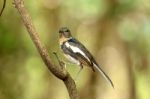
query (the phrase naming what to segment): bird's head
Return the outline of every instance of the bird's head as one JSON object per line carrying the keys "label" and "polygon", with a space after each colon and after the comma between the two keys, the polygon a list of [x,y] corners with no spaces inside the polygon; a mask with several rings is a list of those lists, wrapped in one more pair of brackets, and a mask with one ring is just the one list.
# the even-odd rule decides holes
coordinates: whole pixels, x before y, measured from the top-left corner
{"label": "bird's head", "polygon": [[70,30],[66,27],[61,27],[63,28],[60,28],[59,32],[59,36],[60,38],[65,37],[63,38],[68,38],[72,37]]}

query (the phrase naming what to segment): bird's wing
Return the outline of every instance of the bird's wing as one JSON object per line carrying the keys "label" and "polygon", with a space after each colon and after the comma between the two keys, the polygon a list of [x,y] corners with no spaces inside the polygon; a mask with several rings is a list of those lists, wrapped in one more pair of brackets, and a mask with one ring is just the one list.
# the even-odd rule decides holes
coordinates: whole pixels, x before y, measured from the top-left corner
{"label": "bird's wing", "polygon": [[75,50],[72,52],[75,52],[79,54],[81,56],[83,56],[79,58],[83,58],[86,59],[89,63],[90,61],[90,65],[95,67],[102,75],[111,85],[113,88],[114,86],[114,85],[110,78],[109,77],[102,69],[97,63],[91,54],[86,48],[85,46],[81,44],[78,40],[74,39],[70,39],[69,41],[68,39],[68,44],[69,42],[68,47],[71,46],[72,50]]}
{"label": "bird's wing", "polygon": [[75,59],[80,61],[80,62],[88,65],[92,65],[91,64],[89,57],[86,56],[83,51],[79,48],[78,47],[79,43],[75,42],[73,42],[69,40],[69,41],[66,42],[61,45],[61,47],[64,53],[68,55],[69,55]]}
{"label": "bird's wing", "polygon": [[75,54],[76,52],[76,54],[78,58],[78,59],[85,60],[83,61],[87,62],[88,65],[92,65],[93,64],[91,60],[93,58],[89,51],[88,51],[84,45],[83,45],[77,40],[73,38],[71,39],[69,39],[67,43],[66,41],[66,46],[70,48]]}

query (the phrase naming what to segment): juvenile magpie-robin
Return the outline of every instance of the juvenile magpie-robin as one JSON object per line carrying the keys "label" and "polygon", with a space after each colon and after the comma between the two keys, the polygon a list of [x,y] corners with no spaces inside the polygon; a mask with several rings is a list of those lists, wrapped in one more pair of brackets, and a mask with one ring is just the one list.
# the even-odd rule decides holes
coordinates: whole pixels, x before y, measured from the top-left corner
{"label": "juvenile magpie-robin", "polygon": [[95,60],[92,55],[83,44],[82,44],[76,39],[72,37],[70,30],[66,27],[62,27],[59,31],[59,40],[60,46],[63,52],[67,59],[73,63],[74,63],[80,66],[82,70],[83,66],[89,66],[94,72],[95,70],[94,71],[95,67],[102,75],[111,85],[113,87],[114,87],[113,83],[109,77],[107,75],[101,68]]}

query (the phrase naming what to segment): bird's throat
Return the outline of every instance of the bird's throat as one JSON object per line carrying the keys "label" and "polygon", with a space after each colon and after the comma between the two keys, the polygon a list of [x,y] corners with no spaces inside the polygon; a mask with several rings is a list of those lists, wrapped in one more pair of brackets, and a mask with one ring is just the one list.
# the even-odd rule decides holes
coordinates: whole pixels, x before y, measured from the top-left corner
{"label": "bird's throat", "polygon": [[59,42],[61,46],[62,44],[70,39],[71,39],[71,37],[69,38],[65,38],[64,36],[60,37]]}

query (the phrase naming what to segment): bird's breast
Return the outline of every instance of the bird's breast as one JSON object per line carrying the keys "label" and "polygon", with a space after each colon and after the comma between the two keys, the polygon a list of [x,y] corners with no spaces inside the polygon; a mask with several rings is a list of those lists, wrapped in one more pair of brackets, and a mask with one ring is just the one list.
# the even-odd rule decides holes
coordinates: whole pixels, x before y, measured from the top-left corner
{"label": "bird's breast", "polygon": [[65,54],[63,55],[71,62],[75,64],[80,65],[80,62],[76,59],[69,55]]}

